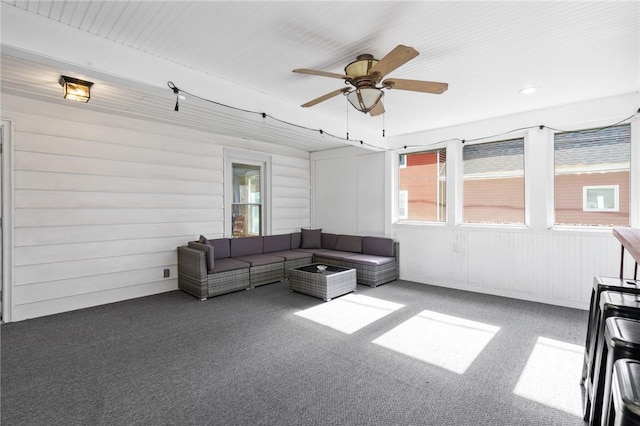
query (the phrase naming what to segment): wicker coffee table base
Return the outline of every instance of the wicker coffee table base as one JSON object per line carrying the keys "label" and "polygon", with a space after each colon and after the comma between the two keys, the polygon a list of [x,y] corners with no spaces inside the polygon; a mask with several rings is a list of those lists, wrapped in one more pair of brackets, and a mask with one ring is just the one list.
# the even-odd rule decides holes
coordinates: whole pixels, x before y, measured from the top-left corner
{"label": "wicker coffee table base", "polygon": [[299,268],[292,268],[290,272],[289,280],[290,290],[320,298],[325,301],[329,301],[333,298],[355,291],[357,287],[356,276],[356,270],[344,268],[344,271],[328,274],[304,271]]}

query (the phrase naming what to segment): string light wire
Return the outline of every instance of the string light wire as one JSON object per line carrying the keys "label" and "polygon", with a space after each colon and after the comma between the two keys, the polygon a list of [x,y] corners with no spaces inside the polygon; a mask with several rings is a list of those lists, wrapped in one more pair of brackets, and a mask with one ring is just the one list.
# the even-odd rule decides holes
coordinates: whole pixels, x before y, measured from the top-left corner
{"label": "string light wire", "polygon": [[[566,132],[577,131],[575,130],[564,130],[540,124],[542,125],[535,125],[517,128],[493,135],[485,136],[469,139],[451,138],[426,144],[406,145],[397,148],[393,148],[393,150],[405,150],[409,148],[417,148],[428,147],[436,145],[440,145],[452,141],[458,141],[464,144],[468,142],[473,142],[486,139],[491,139],[510,134],[515,132],[519,132],[536,128],[542,130],[546,128],[558,132]],[[636,112],[629,116],[612,124],[598,127],[591,130],[602,130],[619,125],[632,119],[640,114],[640,107]]]}
{"label": "string light wire", "polygon": [[[348,104],[347,107],[347,126],[346,139],[320,129],[316,129],[301,125],[277,118],[264,112],[255,111],[228,105],[193,94],[177,87],[171,80],[166,83],[176,96],[176,102],[174,110],[179,112],[179,106],[178,101],[180,92],[202,101],[249,114],[260,115],[264,121],[269,118],[280,123],[301,129],[319,133],[345,142],[356,143],[384,151],[390,150],[394,151],[403,149],[414,148],[424,148],[452,141],[458,141],[463,144],[476,141],[495,138],[513,133],[537,128],[541,130],[545,128],[559,132],[568,132],[572,130],[564,130],[541,124],[517,128],[493,135],[479,137],[471,139],[451,138],[426,144],[406,145],[396,148],[387,149],[374,145],[366,143],[362,140],[349,139],[349,125]],[[635,113],[619,121],[609,125],[598,127],[592,130],[601,130],[616,126],[630,120],[640,114],[640,107]],[[385,135],[384,115],[383,118],[383,138]]]}
{"label": "string light wire", "polygon": [[[229,105],[199,96],[177,87],[172,81],[168,81],[167,84],[170,89],[177,95],[181,93],[185,94],[201,101],[249,114],[258,115],[264,120],[268,118],[283,124],[301,129],[320,133],[321,135],[325,135],[341,141],[352,143],[358,143],[361,145],[365,145],[379,150],[384,149],[378,146],[366,143],[362,140],[349,139],[347,131],[347,139],[333,134],[321,129],[316,129],[287,121],[273,116],[264,112],[250,110]],[[178,111],[178,102],[176,101],[175,111]]]}

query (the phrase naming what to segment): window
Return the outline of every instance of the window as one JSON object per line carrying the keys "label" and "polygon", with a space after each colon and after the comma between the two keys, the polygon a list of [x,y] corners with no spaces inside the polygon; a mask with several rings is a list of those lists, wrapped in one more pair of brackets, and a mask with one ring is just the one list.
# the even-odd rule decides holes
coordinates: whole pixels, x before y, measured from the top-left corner
{"label": "window", "polygon": [[242,237],[262,235],[262,205],[261,167],[258,165],[253,165],[237,163],[232,163],[233,189],[232,216],[232,233],[233,237]]}
{"label": "window", "polygon": [[631,151],[630,124],[608,128],[559,133],[554,136],[555,188],[555,224],[575,226],[629,226],[629,211],[630,159]]}
{"label": "window", "polygon": [[271,177],[271,157],[260,153],[230,149],[224,149],[224,210],[225,214],[224,229],[225,236],[234,238],[267,235],[271,234],[271,213],[270,209]]}
{"label": "window", "polygon": [[463,194],[464,223],[524,224],[525,219],[524,152],[524,138],[463,146]]}
{"label": "window", "polygon": [[446,153],[445,149],[434,150],[401,155],[399,156],[398,185],[398,219],[412,221],[446,221]]}

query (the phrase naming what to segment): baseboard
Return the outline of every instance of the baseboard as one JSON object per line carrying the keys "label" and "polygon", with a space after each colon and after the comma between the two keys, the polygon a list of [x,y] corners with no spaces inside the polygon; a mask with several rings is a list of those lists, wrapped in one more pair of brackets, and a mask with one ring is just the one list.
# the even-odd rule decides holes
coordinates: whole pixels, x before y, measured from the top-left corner
{"label": "baseboard", "polygon": [[432,280],[428,282],[418,282],[419,284],[430,285],[447,288],[497,296],[553,305],[583,310],[589,310],[589,303],[585,302],[548,296],[512,291],[501,289],[489,288],[462,282]]}

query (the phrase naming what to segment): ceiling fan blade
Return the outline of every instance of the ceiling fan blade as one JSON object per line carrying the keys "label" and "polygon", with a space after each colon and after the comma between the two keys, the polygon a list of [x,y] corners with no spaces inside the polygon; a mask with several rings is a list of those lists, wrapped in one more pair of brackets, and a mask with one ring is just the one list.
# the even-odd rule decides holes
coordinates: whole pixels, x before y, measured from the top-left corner
{"label": "ceiling fan blade", "polygon": [[309,69],[294,69],[293,72],[313,75],[329,77],[334,78],[345,79],[350,78],[346,75],[329,72]]}
{"label": "ceiling fan blade", "polygon": [[369,71],[369,74],[378,73],[383,77],[404,64],[419,55],[419,52],[412,47],[401,45],[399,45],[390,52],[372,67]]}
{"label": "ceiling fan blade", "polygon": [[395,89],[412,91],[436,94],[440,94],[444,92],[448,89],[448,84],[446,83],[426,81],[402,79],[386,79],[381,84],[389,89]]}
{"label": "ceiling fan blade", "polygon": [[305,108],[310,107],[329,99],[347,91],[349,91],[349,88],[343,88],[331,92],[310,101],[300,106]]}
{"label": "ceiling fan blade", "polygon": [[381,115],[385,113],[385,111],[382,100],[381,99],[371,111],[369,111],[370,116],[376,116]]}

